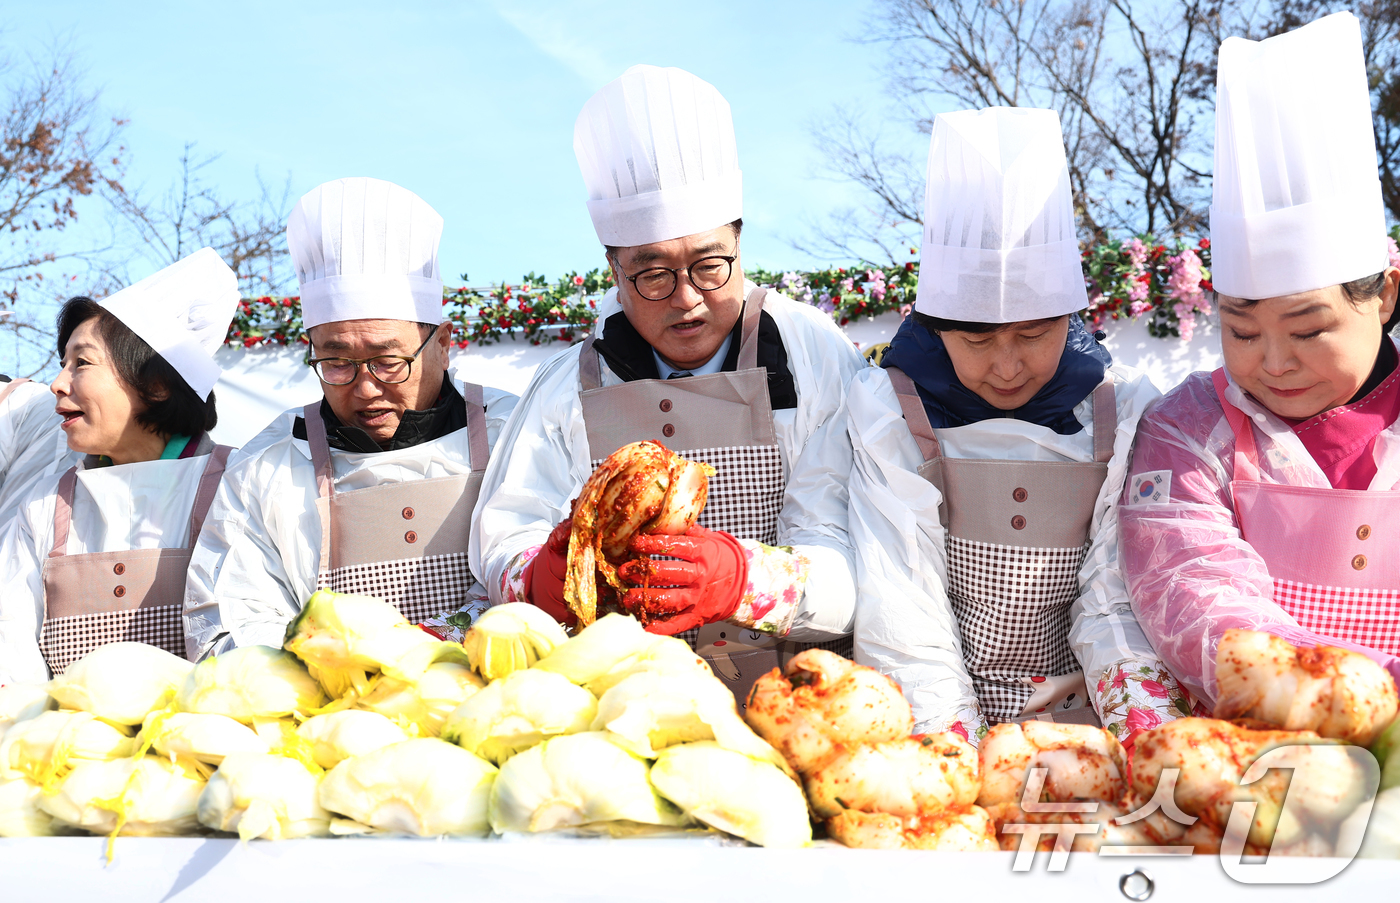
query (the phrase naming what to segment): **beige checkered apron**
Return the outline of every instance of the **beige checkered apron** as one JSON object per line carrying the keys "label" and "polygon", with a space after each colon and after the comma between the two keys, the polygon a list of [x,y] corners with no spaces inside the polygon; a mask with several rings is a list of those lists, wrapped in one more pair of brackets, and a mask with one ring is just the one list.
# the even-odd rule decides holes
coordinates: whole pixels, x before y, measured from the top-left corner
{"label": "beige checkered apron", "polygon": [[464,474],[383,484],[348,492],[336,492],[320,402],[305,406],[303,415],[318,486],[317,509],[322,528],[317,588],[381,598],[396,606],[407,619],[416,624],[437,615],[454,612],[466,604],[473,581],[467,552],[471,518],[489,456],[482,387],[468,383],[464,387],[471,472]]}
{"label": "beige checkered apron", "polygon": [[1088,546],[1093,508],[1107,474],[1117,422],[1115,394],[1111,380],[1101,383],[1093,392],[1094,462],[1037,462],[944,458],[912,379],[896,368],[887,368],[905,418],[925,459],[917,472],[938,487],[943,498],[939,513],[947,538],[948,592],[961,632],[964,658],[976,688],[983,714],[993,723],[1031,719],[1098,724],[1079,665],[1069,644],[1070,607],[1079,594],[1078,573]]}
{"label": "beige checkered apron", "polygon": [[183,548],[146,549],[69,555],[67,549],[78,470],[74,466],[61,477],[57,490],[53,545],[43,566],[45,614],[39,641],[40,650],[54,676],[97,647],[111,642],[130,641],[152,644],[184,658],[186,654],[182,613],[186,574],[191,554],[232,448],[216,445],[207,457],[190,516],[187,540]]}
{"label": "beige checkered apron", "polygon": [[[701,526],[771,545],[776,543],[786,480],[774,429],[765,368],[757,367],[758,325],[766,290],[758,287],[746,299],[737,371],[673,380],[639,380],[602,388],[599,358],[590,338],[582,346],[580,357],[581,402],[594,467],[623,445],[651,438],[685,457],[710,464],[717,472],[709,481],[708,501],[698,520]],[[805,649],[820,646],[851,657],[851,637],[827,643],[811,644],[789,642],[724,622],[678,634],[706,659],[743,705],[753,681]]]}

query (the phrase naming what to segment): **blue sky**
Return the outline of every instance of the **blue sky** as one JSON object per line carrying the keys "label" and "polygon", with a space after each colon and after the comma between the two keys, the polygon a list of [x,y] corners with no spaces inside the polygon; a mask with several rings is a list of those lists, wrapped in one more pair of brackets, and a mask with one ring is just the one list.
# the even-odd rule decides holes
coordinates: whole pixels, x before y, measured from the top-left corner
{"label": "blue sky", "polygon": [[733,108],[745,185],[745,262],[772,267],[822,264],[795,251],[787,239],[806,233],[806,222],[855,198],[850,187],[816,178],[821,160],[808,126],[840,103],[873,110],[885,104],[878,46],[850,41],[866,32],[871,3],[834,0],[770,3],[717,0],[704,4],[534,0],[519,2],[367,2],[111,3],[49,0],[10,5],[3,41],[12,51],[67,37],[109,109],[131,120],[126,136],[131,156],[130,184],[161,190],[172,180],[183,143],[195,140],[198,152],[223,154],[207,173],[227,198],[252,198],[255,169],[277,184],[289,173],[297,195],[325,180],[361,174],[391,180],[416,191],[446,218],[441,264],[449,283],[465,270],[474,284],[516,279],[531,269],[550,275],[601,263],[571,145],[574,118],[590,94],[635,62],[681,66],[716,84]]}

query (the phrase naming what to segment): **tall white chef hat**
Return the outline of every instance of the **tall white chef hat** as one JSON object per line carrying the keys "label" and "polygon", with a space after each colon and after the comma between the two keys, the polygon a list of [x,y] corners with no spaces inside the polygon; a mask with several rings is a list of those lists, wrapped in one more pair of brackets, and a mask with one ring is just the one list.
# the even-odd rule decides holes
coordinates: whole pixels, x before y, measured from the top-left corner
{"label": "tall white chef hat", "polygon": [[574,148],[589,195],[588,208],[600,241],[607,246],[635,246],[706,232],[742,217],[742,185],[730,105],[712,85],[681,69],[637,65],[589,98],[575,124]]}
{"label": "tall white chef hat", "polygon": [[322,184],[300,199],[290,215],[286,238],[299,281],[304,326],[308,328],[325,323],[361,319],[392,319],[437,324],[443,321],[442,284],[437,253],[444,223],[441,216],[412,192],[388,182],[369,178],[348,178]]}
{"label": "tall white chef hat", "polygon": [[1088,306],[1074,221],[1073,203],[1058,114],[1052,110],[996,107],[937,115],[934,122],[928,163],[924,231],[916,310],[939,318],[986,323],[1004,323],[1061,316]]}
{"label": "tall white chef hat", "polygon": [[207,399],[223,370],[214,360],[214,354],[224,341],[240,298],[236,275],[212,248],[205,247],[169,266],[111,295],[99,303],[162,356],[201,398]]}
{"label": "tall white chef hat", "polygon": [[1258,42],[1229,37],[1220,48],[1218,63],[1214,185],[1210,221],[1214,286],[1222,294],[1249,299],[1261,299],[1312,290],[1361,278],[1384,269],[1387,261],[1383,206],[1372,127],[1369,93],[1358,20],[1349,13],[1336,13],[1291,32]]}

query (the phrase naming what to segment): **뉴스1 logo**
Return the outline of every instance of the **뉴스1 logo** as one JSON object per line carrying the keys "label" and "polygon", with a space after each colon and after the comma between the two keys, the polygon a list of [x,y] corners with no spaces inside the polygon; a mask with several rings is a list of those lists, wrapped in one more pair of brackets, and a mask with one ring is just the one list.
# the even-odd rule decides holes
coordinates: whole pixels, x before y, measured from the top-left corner
{"label": "\ub274\uc2a41 logo", "polygon": [[[1208,806],[1186,804],[1201,814],[1185,813],[1176,800],[1180,769],[1164,767],[1151,799],[1130,813],[1091,820],[1101,805],[1098,801],[1041,802],[1048,769],[1040,767],[1029,769],[1019,808],[1028,816],[1063,812],[1062,820],[1002,824],[1002,834],[1021,834],[1012,870],[1029,871],[1041,839],[1054,837],[1046,871],[1063,871],[1077,835],[1099,835],[1098,856],[1189,856],[1206,837],[1219,838],[1219,860],[1228,877],[1245,884],[1315,884],[1340,874],[1360,850],[1380,782],[1380,770],[1372,754],[1362,747],[1325,743],[1281,745],[1260,755],[1236,781],[1234,792]],[[1165,841],[1147,844],[1124,842],[1143,838]]]}
{"label": "\ub274\uc2a41 logo", "polygon": [[1170,502],[1171,470],[1162,470],[1133,475],[1129,484],[1131,488],[1128,499],[1129,505],[1153,504]]}

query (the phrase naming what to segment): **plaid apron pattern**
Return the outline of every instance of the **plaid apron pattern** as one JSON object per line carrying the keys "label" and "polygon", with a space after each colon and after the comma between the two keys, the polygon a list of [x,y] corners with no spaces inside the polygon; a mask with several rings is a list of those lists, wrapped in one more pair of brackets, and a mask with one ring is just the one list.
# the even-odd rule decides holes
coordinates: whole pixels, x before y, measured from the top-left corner
{"label": "plaid apron pattern", "polygon": [[1400,656],[1400,590],[1310,585],[1276,578],[1273,582],[1275,602],[1298,621],[1304,629]]}
{"label": "plaid apron pattern", "polygon": [[468,555],[464,552],[414,559],[400,559],[345,566],[318,574],[317,588],[383,599],[392,604],[412,623],[420,623],[430,618],[455,612],[466,600],[473,581]]}
{"label": "plaid apron pattern", "polygon": [[40,645],[47,663],[54,676],[61,674],[70,666],[97,647],[115,642],[139,642],[159,647],[182,658],[186,656],[181,604],[153,606],[121,611],[110,611],[81,616],[45,619],[41,630]]}
{"label": "plaid apron pattern", "polygon": [[947,539],[949,595],[962,635],[965,659],[985,715],[994,723],[1019,719],[1034,690],[1022,680],[1028,674],[1056,676],[1074,673],[1079,667],[1068,641],[1070,605],[1078,593],[1078,573],[1087,548],[1027,548],[977,542],[950,535]]}

